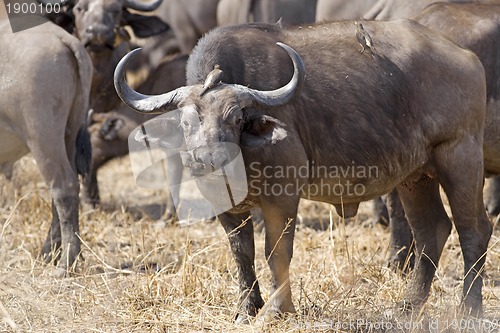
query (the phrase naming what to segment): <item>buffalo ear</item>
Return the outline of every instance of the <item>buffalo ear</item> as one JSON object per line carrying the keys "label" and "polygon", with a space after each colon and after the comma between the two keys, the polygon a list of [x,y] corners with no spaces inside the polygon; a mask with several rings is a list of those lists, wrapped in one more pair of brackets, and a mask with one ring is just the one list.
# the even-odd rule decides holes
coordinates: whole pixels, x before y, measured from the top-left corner
{"label": "buffalo ear", "polygon": [[170,26],[166,23],[156,16],[145,16],[143,15],[130,13],[128,10],[123,10],[123,25],[127,25],[131,27],[135,35],[139,38],[145,38],[160,34],[169,30],[170,30]]}
{"label": "buffalo ear", "polygon": [[57,25],[61,27],[68,32],[68,33],[73,34],[75,25],[75,21],[73,13],[70,11],[59,16],[55,17],[52,21]]}
{"label": "buffalo ear", "polygon": [[287,135],[287,133],[282,122],[272,117],[265,115],[254,115],[246,118],[240,141],[242,146],[254,148],[270,144],[274,144],[278,141],[285,139]]}

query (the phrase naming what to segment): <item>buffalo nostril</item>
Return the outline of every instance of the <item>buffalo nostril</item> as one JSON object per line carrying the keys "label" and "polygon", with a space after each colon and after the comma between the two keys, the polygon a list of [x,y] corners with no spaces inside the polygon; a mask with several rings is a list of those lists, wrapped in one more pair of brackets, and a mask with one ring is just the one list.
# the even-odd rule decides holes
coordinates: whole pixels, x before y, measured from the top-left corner
{"label": "buffalo nostril", "polygon": [[228,155],[223,152],[215,152],[212,156],[212,167],[213,165],[214,169],[218,169],[224,166],[228,163]]}
{"label": "buffalo nostril", "polygon": [[211,157],[211,153],[205,150],[204,151],[198,152],[195,155],[195,160],[200,163],[207,164],[205,165],[210,165]]}

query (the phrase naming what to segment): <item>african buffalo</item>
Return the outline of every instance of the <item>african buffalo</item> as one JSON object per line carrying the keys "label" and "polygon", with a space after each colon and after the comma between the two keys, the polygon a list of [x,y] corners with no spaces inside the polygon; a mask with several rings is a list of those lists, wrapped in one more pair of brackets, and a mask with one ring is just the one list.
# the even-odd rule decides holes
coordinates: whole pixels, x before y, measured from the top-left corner
{"label": "african buffalo", "polygon": [[259,22],[274,23],[281,19],[286,25],[296,25],[314,22],[315,18],[316,4],[317,0],[220,0],[217,9],[217,21],[219,26],[252,22]]}
{"label": "african buffalo", "polygon": [[79,195],[79,182],[77,174],[84,175],[88,174],[91,155],[90,141],[86,126],[86,120],[92,72],[92,63],[82,44],[75,38],[59,27],[49,22],[24,31],[13,34],[7,20],[2,18],[0,22],[0,57],[3,61],[0,65],[0,155],[0,172],[10,175],[13,163],[27,153],[31,152],[43,178],[51,189],[52,205],[52,223],[46,240],[41,251],[41,257],[50,262],[57,251],[59,259],[57,273],[62,274],[72,269],[80,252],[78,213]]}
{"label": "african buffalo", "polygon": [[254,315],[263,306],[254,266],[253,224],[247,222],[250,207],[261,207],[265,222],[265,251],[271,271],[273,291],[269,312],[294,312],[289,277],[298,202],[301,197],[333,204],[341,215],[352,217],[360,203],[398,188],[415,237],[420,255],[411,286],[405,297],[405,308],[418,307],[426,300],[441,252],[451,229],[451,224],[439,196],[439,184],[446,190],[453,213],[455,226],[460,234],[466,272],[463,297],[466,309],[476,314],[482,310],[482,274],[486,251],[492,228],[482,204],[484,115],[486,111],[486,87],[483,67],[475,55],[415,22],[403,20],[391,22],[363,22],[364,28],[373,41],[375,49],[361,53],[354,22],[346,21],[285,30],[274,24],[251,24],[216,28],[202,38],[193,51],[187,63],[187,86],[159,95],[148,96],[135,92],[125,83],[124,72],[127,63],[137,50],[122,59],[115,72],[115,88],[125,103],[139,112],[149,114],[162,113],[177,109],[164,123],[165,134],[182,129],[186,148],[180,151],[183,162],[199,180],[199,188],[210,200],[217,201],[225,186],[204,187],[218,181],[228,187],[237,171],[230,168],[240,148],[246,171],[248,193],[243,201],[217,216],[228,235],[232,252],[238,267],[241,296],[238,321]]}
{"label": "african buffalo", "polygon": [[131,13],[127,8],[143,11],[152,11],[160,5],[163,0],[155,0],[148,3],[135,0],[79,0],[73,9],[75,20],[75,35],[83,42],[91,57],[94,65],[94,78],[92,84],[90,107],[96,112],[103,112],[111,110],[119,104],[119,100],[112,89],[112,80],[113,72],[119,59],[131,49],[128,42],[129,36],[124,27],[129,25],[137,37],[142,38],[149,37],[166,31],[169,27],[155,16],[147,16]]}
{"label": "african buffalo", "polygon": [[[420,14],[413,18],[419,23],[429,28],[440,32],[454,42],[473,51],[481,61],[485,69],[487,89],[487,107],[484,143],[484,166],[486,175],[500,175],[500,53],[498,46],[500,42],[500,5],[461,4],[437,3],[429,6]],[[387,199],[390,216],[391,234],[391,253],[390,264],[396,268],[405,268],[404,265],[409,255],[413,238],[400,202],[396,193],[391,193]],[[490,184],[486,205],[490,214],[498,214],[500,195],[499,183],[500,177],[496,177]]]}
{"label": "african buffalo", "polygon": [[467,0],[417,0],[413,1],[403,0],[379,0],[362,16],[366,19],[389,20],[394,20],[404,18],[410,18],[422,12],[425,8],[433,3],[439,2],[462,3],[472,2],[484,4],[500,4],[500,0],[473,0],[475,1]]}
{"label": "african buffalo", "polygon": [[[142,123],[152,118],[150,115],[144,115],[131,110],[129,107],[122,103],[119,107],[107,113],[93,114],[92,119],[89,129],[93,151],[92,160],[92,168],[87,185],[89,201],[94,203],[99,202],[99,191],[97,179],[97,172],[100,167],[113,158],[125,155],[129,153],[128,138],[131,132]],[[184,55],[165,60],[148,77],[144,83],[139,86],[138,91],[154,94],[172,90],[186,84],[185,69],[188,55]],[[164,218],[168,220],[176,215],[173,200],[168,200]],[[181,170],[168,170],[170,178],[180,183]],[[177,165],[173,164],[174,169]]]}
{"label": "african buffalo", "polygon": [[174,32],[179,45],[180,52],[184,54],[189,54],[196,44],[199,38],[205,33],[217,26],[216,13],[219,0],[164,0],[156,12],[159,17],[170,25]]}
{"label": "african buffalo", "polygon": [[[154,10],[161,4],[162,0],[152,0],[148,2],[144,2],[137,0],[68,0],[68,8],[71,12],[62,12],[55,18],[68,17],[63,21],[67,30],[72,30],[74,35],[78,37],[85,46],[91,57],[94,69],[90,100],[90,108],[95,112],[108,112],[119,104],[119,99],[114,91],[112,80],[114,70],[119,60],[130,50],[129,35],[125,27],[130,27],[136,37],[145,38],[167,31],[170,27],[155,16],[147,16],[131,12],[129,9],[145,12]],[[59,0],[36,0],[44,4],[56,2]]]}
{"label": "african buffalo", "polygon": [[328,21],[335,20],[356,19],[360,18],[372,7],[376,0],[318,0],[316,10],[316,22]]}
{"label": "african buffalo", "polygon": [[[161,4],[162,0],[153,0],[146,2],[135,0],[66,0],[66,6],[69,11],[59,13],[57,17],[51,18],[55,20],[60,19],[64,24],[66,30],[71,30],[82,41],[91,57],[93,65],[93,77],[90,95],[89,107],[95,113],[108,112],[119,105],[120,101],[113,87],[113,73],[117,63],[131,48],[129,41],[130,37],[125,27],[129,26],[137,37],[144,38],[159,34],[169,29],[168,25],[155,16],[147,16],[131,12],[130,9],[137,11],[148,12],[154,10]],[[84,187],[84,200],[94,205],[98,203],[99,197],[94,175],[89,178]],[[58,0],[36,0],[42,3],[46,4],[60,1]],[[96,165],[91,169],[98,169]]]}

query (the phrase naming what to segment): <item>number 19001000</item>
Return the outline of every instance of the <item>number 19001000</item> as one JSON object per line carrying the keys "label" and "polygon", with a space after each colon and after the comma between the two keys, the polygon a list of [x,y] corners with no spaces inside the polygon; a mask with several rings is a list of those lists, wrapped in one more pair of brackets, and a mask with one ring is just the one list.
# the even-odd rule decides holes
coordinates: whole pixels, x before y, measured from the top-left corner
{"label": "number 19001000", "polygon": [[12,4],[7,2],[6,7],[8,14],[34,14],[44,12],[49,14],[52,13],[59,13],[61,10],[61,5],[58,3],[50,4],[52,3],[44,4],[29,3],[23,2],[25,3],[19,3],[17,2]]}

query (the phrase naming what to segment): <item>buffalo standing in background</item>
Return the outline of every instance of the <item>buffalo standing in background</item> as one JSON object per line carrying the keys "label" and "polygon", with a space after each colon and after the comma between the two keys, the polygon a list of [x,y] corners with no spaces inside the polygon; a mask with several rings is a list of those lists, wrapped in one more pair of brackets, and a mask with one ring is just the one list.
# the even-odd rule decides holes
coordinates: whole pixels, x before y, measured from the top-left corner
{"label": "buffalo standing in background", "polygon": [[59,263],[57,274],[61,275],[71,269],[80,252],[79,225],[79,182],[77,174],[86,175],[90,168],[91,150],[86,121],[92,73],[92,63],[82,44],[75,38],[59,27],[50,22],[24,31],[13,34],[8,21],[2,17],[3,6],[0,5],[0,57],[3,61],[0,65],[0,152],[0,172],[10,175],[14,162],[31,151],[43,178],[51,190],[52,206],[52,222],[47,238],[42,247],[41,255],[48,263],[53,259],[52,254],[57,253]]}
{"label": "buffalo standing in background", "polygon": [[316,6],[317,0],[220,0],[217,9],[217,22],[219,26],[252,22],[276,23],[278,20],[282,20],[286,25],[296,25],[315,22],[315,18]]}
{"label": "buffalo standing in background", "polygon": [[[97,173],[98,169],[111,159],[129,154],[128,139],[131,132],[142,123],[152,118],[150,115],[143,115],[134,111],[122,103],[119,107],[107,113],[93,114],[91,118],[92,122],[89,127],[93,151],[92,160],[92,167],[88,191],[93,198],[99,198],[99,191],[97,179]],[[184,55],[168,59],[162,62],[148,77],[145,82],[138,87],[139,91],[146,92],[154,94],[175,89],[185,84],[186,80],[185,75],[185,68],[188,55]],[[171,168],[167,170],[169,178],[180,184],[182,170],[176,169],[176,163],[173,163]],[[163,218],[168,220],[176,215],[173,199],[167,201],[166,211]],[[178,192],[172,195],[178,196]]]}
{"label": "buffalo standing in background", "polygon": [[[65,4],[66,11],[52,18],[55,22],[59,22],[67,31],[72,31],[81,41],[85,46],[92,60],[94,74],[91,87],[89,107],[94,113],[107,112],[120,105],[120,101],[113,88],[113,73],[117,63],[131,48],[129,41],[130,37],[124,27],[129,26],[137,37],[144,38],[159,34],[168,30],[169,26],[155,16],[147,16],[132,12],[128,9],[145,12],[153,11],[161,4],[163,0],[154,0],[147,2],[136,0],[81,0],[77,1],[67,0]],[[88,178],[84,185],[84,200],[94,205],[100,202],[97,183],[95,183],[95,170],[92,177]],[[54,3],[55,0],[36,0],[43,4]],[[99,167],[91,165],[93,170]]]}

